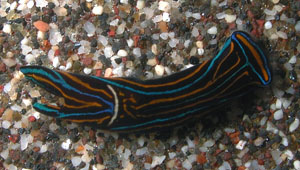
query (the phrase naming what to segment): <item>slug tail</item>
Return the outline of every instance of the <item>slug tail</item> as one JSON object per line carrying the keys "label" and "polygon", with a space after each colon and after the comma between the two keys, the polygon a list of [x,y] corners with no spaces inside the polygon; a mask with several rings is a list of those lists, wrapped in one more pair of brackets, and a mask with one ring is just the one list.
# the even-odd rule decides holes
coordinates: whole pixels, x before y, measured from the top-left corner
{"label": "slug tail", "polygon": [[242,31],[237,31],[233,33],[232,32],[231,39],[232,41],[237,44],[237,50],[238,50],[245,56],[247,61],[246,61],[248,65],[251,69],[255,79],[257,79],[257,81],[260,81],[261,85],[265,86],[270,84],[272,79],[271,77],[271,73],[270,69],[268,65],[267,58],[263,51],[253,40],[250,35]]}

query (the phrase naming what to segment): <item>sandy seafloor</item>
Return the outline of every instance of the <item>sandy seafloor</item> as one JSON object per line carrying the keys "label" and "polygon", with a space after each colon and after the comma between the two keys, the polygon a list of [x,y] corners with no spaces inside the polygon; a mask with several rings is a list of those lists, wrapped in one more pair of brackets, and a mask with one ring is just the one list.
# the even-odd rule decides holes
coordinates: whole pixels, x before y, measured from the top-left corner
{"label": "sandy seafloor", "polygon": [[[300,44],[300,0],[244,0],[238,1],[226,0],[200,1],[168,0],[137,1],[131,0],[66,1],[24,0],[15,1],[9,0],[0,0],[0,7],[0,137],[0,169],[87,169],[214,169],[262,170],[274,169],[279,170],[300,169],[299,96],[300,62],[299,58]],[[120,135],[116,133],[104,133],[99,130],[69,122],[56,120],[35,111],[32,107],[33,101],[57,103],[62,101],[25,79],[19,70],[22,65],[38,65],[83,74],[110,77],[124,77],[129,76],[144,79],[156,78],[168,75],[209,59],[216,55],[223,45],[226,39],[235,30],[242,30],[250,33],[265,46],[272,71],[273,79],[271,86],[259,89],[241,100],[232,102],[215,114],[199,119],[195,125],[185,126],[170,130],[166,133],[148,133]]]}

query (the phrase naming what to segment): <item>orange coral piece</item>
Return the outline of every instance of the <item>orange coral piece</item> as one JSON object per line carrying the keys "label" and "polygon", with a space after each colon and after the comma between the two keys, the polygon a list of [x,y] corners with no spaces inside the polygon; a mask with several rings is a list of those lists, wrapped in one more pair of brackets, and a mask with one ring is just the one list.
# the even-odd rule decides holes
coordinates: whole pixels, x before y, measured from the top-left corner
{"label": "orange coral piece", "polygon": [[47,32],[50,28],[49,24],[40,20],[41,21],[37,21],[32,24],[38,29],[38,30],[43,32]]}

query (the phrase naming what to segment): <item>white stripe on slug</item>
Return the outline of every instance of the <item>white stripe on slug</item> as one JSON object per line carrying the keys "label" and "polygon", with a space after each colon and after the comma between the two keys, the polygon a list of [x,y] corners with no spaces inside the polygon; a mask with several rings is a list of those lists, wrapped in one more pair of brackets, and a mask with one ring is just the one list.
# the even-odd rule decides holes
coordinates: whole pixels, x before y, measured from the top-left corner
{"label": "white stripe on slug", "polygon": [[108,89],[111,91],[114,96],[115,101],[114,110],[114,114],[109,123],[107,124],[110,125],[111,125],[116,118],[117,118],[119,105],[119,101],[117,95],[115,91],[112,87],[113,86],[107,85]]}

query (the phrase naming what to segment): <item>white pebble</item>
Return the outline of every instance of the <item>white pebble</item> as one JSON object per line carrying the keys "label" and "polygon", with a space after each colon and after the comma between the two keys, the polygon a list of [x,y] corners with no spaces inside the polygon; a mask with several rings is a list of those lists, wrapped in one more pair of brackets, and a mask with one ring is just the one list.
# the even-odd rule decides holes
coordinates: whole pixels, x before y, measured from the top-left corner
{"label": "white pebble", "polygon": [[267,29],[267,30],[272,28],[272,23],[269,21],[268,21],[264,24],[264,28]]}
{"label": "white pebble", "polygon": [[185,40],[184,45],[185,48],[188,48],[190,46],[191,42],[191,40]]}
{"label": "white pebble", "polygon": [[289,127],[289,131],[292,132],[296,130],[299,126],[299,122],[300,123],[298,118],[296,118],[291,124]]}
{"label": "white pebble", "polygon": [[146,74],[145,77],[147,79],[152,79],[154,77],[152,72],[146,71],[145,74]]}
{"label": "white pebble", "polygon": [[196,51],[198,51],[198,55],[200,55],[200,56],[204,54],[204,49],[202,48],[200,48]]}
{"label": "white pebble", "polygon": [[277,11],[273,9],[274,10],[264,9],[264,13],[267,15],[271,15],[272,16],[276,15]]}
{"label": "white pebble", "polygon": [[92,13],[96,15],[101,15],[103,12],[103,7],[101,6],[96,6],[92,9]]}
{"label": "white pebble", "polygon": [[179,42],[179,40],[174,38],[172,39],[168,42],[168,43],[171,48],[177,47],[176,46]]}
{"label": "white pebble", "polygon": [[264,140],[262,137],[258,137],[258,138],[254,140],[254,145],[257,146],[261,146],[263,144]]}
{"label": "white pebble", "polygon": [[16,1],[15,1],[11,3],[10,6],[10,10],[12,11],[16,9],[17,5],[18,5]]}
{"label": "white pebble", "polygon": [[168,34],[169,38],[172,38],[170,39],[175,38],[175,33],[173,32],[169,32]]}
{"label": "white pebble", "polygon": [[292,99],[285,99],[284,97],[283,101],[283,105],[282,103],[284,109],[287,109],[290,105],[292,103]]}
{"label": "white pebble", "polygon": [[163,164],[161,163],[165,160],[166,156],[164,155],[162,156],[153,156],[152,160],[151,167],[152,168],[156,167],[158,165]]}
{"label": "white pebble", "polygon": [[[281,144],[287,147],[289,144],[289,142],[287,138],[283,133],[282,131],[279,131],[279,135],[282,137]],[[282,134],[281,135],[281,133],[282,133]]]}
{"label": "white pebble", "polygon": [[291,64],[295,64],[297,60],[296,56],[294,55],[290,58],[289,63]]}
{"label": "white pebble", "polygon": [[144,12],[146,16],[146,20],[149,20],[153,17],[154,13],[154,9],[146,7],[145,9],[144,7]]}
{"label": "white pebble", "polygon": [[99,35],[98,40],[103,46],[107,46],[108,45],[108,41],[106,37],[102,35]]}
{"label": "white pebble", "polygon": [[127,160],[131,154],[131,151],[130,150],[126,148],[123,156],[125,156],[123,157]]}
{"label": "white pebble", "polygon": [[271,132],[275,134],[279,133],[278,132],[278,130],[272,122],[268,121],[267,123],[267,127],[266,130]]}
{"label": "white pebble", "polygon": [[54,57],[53,62],[53,67],[56,68],[60,65],[59,57]]}
{"label": "white pebble", "polygon": [[166,12],[164,12],[162,16],[162,20],[166,22],[169,22],[170,20],[170,14]]}
{"label": "white pebble", "polygon": [[151,50],[153,54],[157,55],[158,53],[157,44],[153,44],[151,47]]}
{"label": "white pebble", "polygon": [[54,7],[54,12],[55,12],[57,16],[66,16],[68,13],[66,8],[62,7],[56,7],[55,9]]}
{"label": "white pebble", "polygon": [[34,5],[34,2],[31,0],[27,2],[27,6],[30,10]]}
{"label": "white pebble", "polygon": [[300,32],[300,22],[299,20],[295,26],[295,28],[296,32]]}
{"label": "white pebble", "polygon": [[8,67],[12,67],[16,65],[17,63],[15,59],[13,58],[2,58],[3,63]]}
{"label": "white pebble", "polygon": [[154,34],[152,34],[152,38],[155,40],[159,40],[160,34],[156,33]]}
{"label": "white pebble", "polygon": [[30,90],[29,94],[31,97],[32,98],[40,97],[41,96],[38,90],[31,89],[33,90]]}
{"label": "white pebble", "polygon": [[113,69],[113,74],[117,75],[118,77],[122,77],[124,72],[123,69],[124,71],[124,64],[121,63],[121,64],[117,66],[117,67]]}
{"label": "white pebble", "polygon": [[118,35],[123,34],[124,30],[125,32],[125,27],[126,25],[123,21],[123,23],[119,25],[116,31],[116,32]]}
{"label": "white pebble", "polygon": [[5,129],[7,129],[11,126],[11,122],[10,121],[4,120],[2,123],[2,127]]}
{"label": "white pebble", "polygon": [[227,0],[222,1],[220,4],[219,2],[219,7],[221,7],[227,5],[228,1],[227,3]]}
{"label": "white pebble", "polygon": [[197,20],[201,19],[201,14],[199,13],[193,13],[192,16],[194,18]]}
{"label": "white pebble", "polygon": [[144,147],[136,150],[136,154],[137,156],[141,156],[148,152],[148,148],[146,147]]}
{"label": "white pebble", "polygon": [[236,23],[239,27],[240,26],[243,24],[243,20],[242,20],[239,18],[236,19]]}
{"label": "white pebble", "polygon": [[186,11],[185,14],[186,18],[188,18],[192,16],[192,12],[188,11]]}
{"label": "white pebble", "polygon": [[62,37],[61,33],[56,30],[54,30],[50,29],[49,40],[50,38],[50,44],[53,45],[57,45],[61,42],[63,37]]}
{"label": "white pebble", "polygon": [[22,121],[18,121],[14,123],[13,127],[17,129],[22,128],[23,121],[22,123]]}
{"label": "white pebble", "polygon": [[24,98],[23,97],[22,102],[26,107],[30,106],[32,102],[31,98]]}
{"label": "white pebble", "polygon": [[188,156],[188,159],[190,163],[192,163],[196,162],[197,158],[197,155],[196,154],[192,154]]}
{"label": "white pebble", "polygon": [[91,68],[84,68],[83,72],[88,75],[89,74],[93,71],[92,70]]}
{"label": "white pebble", "polygon": [[192,165],[190,161],[186,159],[182,164],[183,168],[187,169],[188,170],[192,168]]}
{"label": "white pebble", "polygon": [[70,149],[71,141],[72,140],[68,139],[60,145],[62,146],[61,147],[65,150],[69,150]]}
{"label": "white pebble", "polygon": [[9,24],[3,24],[2,32],[3,31],[5,33],[10,34],[11,32],[11,25]]}
{"label": "white pebble", "polygon": [[88,33],[86,34],[90,37],[94,35],[96,30],[96,29],[93,23],[92,23],[88,21],[84,24],[84,30]]}
{"label": "white pebble", "polygon": [[193,37],[198,37],[199,35],[199,30],[195,27],[193,27],[192,32],[191,32]]}
{"label": "white pebble", "polygon": [[217,27],[215,26],[212,27],[207,30],[208,35],[209,34],[213,34],[211,35],[217,34]]}
{"label": "white pebble", "polygon": [[285,39],[287,39],[288,38],[286,33],[282,31],[278,31],[277,34],[280,38]]}
{"label": "white pebble", "polygon": [[104,49],[104,54],[106,58],[108,58],[112,57],[114,53],[111,46],[106,46]]}
{"label": "white pebble", "polygon": [[117,54],[119,56],[124,57],[128,55],[127,51],[123,49],[120,49]]}
{"label": "white pebble", "polygon": [[296,170],[300,170],[300,161],[299,160],[295,160],[293,163],[294,167]]}
{"label": "white pebble", "polygon": [[208,139],[203,145],[205,147],[211,147],[215,144],[215,140],[212,139]]}
{"label": "white pebble", "polygon": [[70,61],[69,61],[66,63],[65,70],[69,70],[72,66],[72,62]]}
{"label": "white pebble", "polygon": [[48,1],[44,0],[35,0],[35,4],[37,8],[38,7],[42,8],[47,6],[48,5]]}
{"label": "white pebble", "polygon": [[0,155],[3,159],[7,159],[9,154],[9,149],[8,148],[4,150],[0,153]]}
{"label": "white pebble", "polygon": [[260,121],[260,126],[266,125],[265,124],[268,119],[267,115],[266,117],[265,115]]}
{"label": "white pebble", "polygon": [[160,38],[164,40],[167,40],[169,38],[169,34],[164,32],[160,34]]}
{"label": "white pebble", "polygon": [[167,12],[171,9],[171,7],[169,3],[170,2],[163,1],[159,1],[159,4],[158,9],[162,11]]}
{"label": "white pebble", "polygon": [[223,130],[227,133],[234,133],[235,131],[235,129],[233,128],[228,128],[228,127]]}
{"label": "white pebble", "polygon": [[148,59],[147,64],[147,65],[154,66],[157,64],[157,60],[154,58],[150,59]]}
{"label": "white pebble", "polygon": [[279,97],[276,101],[276,109],[281,109],[282,105],[282,102],[280,98]]}
{"label": "white pebble", "polygon": [[20,111],[22,111],[22,107],[16,104],[12,105],[10,108],[14,111],[22,112]]}
{"label": "white pebble", "polygon": [[32,115],[37,119],[40,119],[40,112],[35,111]]}
{"label": "white pebble", "polygon": [[247,141],[240,140],[236,146],[237,149],[242,150],[243,150],[244,146],[246,145]]}
{"label": "white pebble", "polygon": [[222,13],[217,13],[216,16],[217,19],[224,19],[226,15],[224,12],[220,12]]}
{"label": "white pebble", "polygon": [[136,4],[137,9],[141,10],[142,9],[145,7],[145,1],[143,0],[138,0],[137,2],[137,6]]}
{"label": "white pebble", "polygon": [[32,48],[29,46],[25,45],[21,45],[22,50],[22,54],[25,55],[26,55],[32,51]]}
{"label": "white pebble", "polygon": [[281,156],[280,158],[281,152],[278,150],[272,150],[271,153],[272,157],[276,164],[277,165],[279,165],[282,161]]}
{"label": "white pebble", "polygon": [[238,16],[234,15],[226,14],[225,19],[227,23],[231,23],[235,21],[237,17]]}
{"label": "white pebble", "polygon": [[35,59],[35,57],[31,54],[27,54],[25,57],[25,61],[28,63],[30,63],[34,61]]}
{"label": "white pebble", "polygon": [[128,0],[120,0],[120,3],[124,4],[128,4]]}
{"label": "white pebble", "polygon": [[41,153],[45,153],[46,152],[48,148],[46,144],[44,145],[42,145],[39,152]]}
{"label": "white pebble", "polygon": [[21,149],[22,151],[26,149],[28,147],[28,143],[31,143],[33,141],[33,137],[29,134],[28,135],[26,134],[22,134],[20,138]]}
{"label": "white pebble", "polygon": [[119,19],[115,19],[113,20],[108,24],[112,26],[117,26],[119,22]]}
{"label": "white pebble", "polygon": [[277,110],[274,114],[274,118],[275,120],[279,120],[283,118],[283,111],[280,109],[281,110]]}
{"label": "white pebble", "polygon": [[187,145],[183,145],[185,146],[181,147],[181,151],[185,154],[183,155],[186,155],[186,153],[188,150],[188,146]]}
{"label": "white pebble", "polygon": [[76,156],[71,159],[73,167],[74,166],[75,167],[79,166],[82,160],[81,161],[81,157],[77,156]]}
{"label": "white pebble", "polygon": [[164,73],[164,66],[160,65],[156,65],[155,68],[155,72],[158,76],[162,76]]}
{"label": "white pebble", "polygon": [[154,23],[155,23],[159,22],[163,20],[163,16],[161,15],[157,15],[152,19]]}
{"label": "white pebble", "polygon": [[176,154],[175,152],[171,152],[169,153],[168,154],[170,159],[171,159],[175,158]]}
{"label": "white pebble", "polygon": [[278,39],[278,35],[276,33],[272,33],[274,34],[270,34],[272,35],[268,38],[271,40],[277,40]]}
{"label": "white pebble", "polygon": [[220,167],[219,166],[218,170],[231,170],[231,168],[230,164],[226,161],[224,161]]}
{"label": "white pebble", "polygon": [[139,48],[134,48],[133,51],[133,55],[137,56],[135,57],[140,57],[141,55],[141,49]]}
{"label": "white pebble", "polygon": [[284,154],[287,156],[288,160],[293,160],[294,159],[294,155],[292,151],[290,150],[286,150],[285,149]]}
{"label": "white pebble", "polygon": [[131,38],[127,40],[127,43],[128,47],[132,47],[134,44],[134,42]]}
{"label": "white pebble", "polygon": [[195,148],[195,145],[193,141],[188,137],[186,137],[186,140],[189,148]]}
{"label": "white pebble", "polygon": [[280,1],[278,0],[272,0],[273,3],[276,4]]}
{"label": "white pebble", "polygon": [[150,170],[151,168],[151,164],[149,163],[144,163],[144,167],[146,170]]}
{"label": "white pebble", "polygon": [[11,91],[12,87],[11,83],[9,82],[5,84],[3,90],[6,94],[7,93]]}

